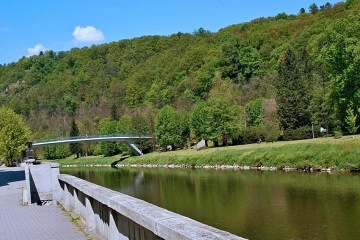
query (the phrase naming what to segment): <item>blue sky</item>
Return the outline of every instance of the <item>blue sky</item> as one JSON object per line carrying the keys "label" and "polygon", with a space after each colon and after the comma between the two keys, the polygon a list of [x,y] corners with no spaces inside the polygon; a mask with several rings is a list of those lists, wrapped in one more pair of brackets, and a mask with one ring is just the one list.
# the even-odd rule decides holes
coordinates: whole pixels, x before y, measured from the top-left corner
{"label": "blue sky", "polygon": [[29,56],[46,50],[65,51],[75,47],[88,46],[148,35],[170,35],[178,32],[191,33],[200,28],[214,32],[229,25],[247,22],[256,18],[274,16],[279,13],[298,14],[301,7],[307,11],[311,4],[323,5],[327,2],[333,4],[340,1],[296,0],[204,0],[91,0],[1,0],[0,5],[0,64],[14,62],[24,56]]}

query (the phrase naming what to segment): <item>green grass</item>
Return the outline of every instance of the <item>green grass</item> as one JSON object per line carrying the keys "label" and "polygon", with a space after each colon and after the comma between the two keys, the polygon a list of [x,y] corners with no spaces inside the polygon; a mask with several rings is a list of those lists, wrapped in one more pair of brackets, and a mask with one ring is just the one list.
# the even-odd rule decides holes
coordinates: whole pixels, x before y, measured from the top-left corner
{"label": "green grass", "polygon": [[115,165],[119,162],[123,161],[123,160],[129,156],[125,155],[117,155],[115,156],[108,157],[100,156],[92,156],[76,158],[73,156],[68,157],[64,159],[53,160],[52,162],[58,162],[61,166],[68,165],[86,166],[87,165],[95,165],[108,166]]}
{"label": "green grass", "polygon": [[270,167],[287,167],[302,168],[305,166],[310,166],[314,168],[328,168],[350,170],[356,170],[360,169],[360,136],[348,136],[338,139],[330,138],[324,138],[295,141],[254,144],[205,149],[198,151],[192,149],[167,152],[156,152],[135,157],[117,156],[105,158],[101,157],[91,157],[75,159],[71,158],[57,161],[62,165],[114,165],[119,163],[124,164],[157,164],[164,165],[169,164],[206,166],[207,165],[226,165],[255,166],[260,163],[265,166]]}

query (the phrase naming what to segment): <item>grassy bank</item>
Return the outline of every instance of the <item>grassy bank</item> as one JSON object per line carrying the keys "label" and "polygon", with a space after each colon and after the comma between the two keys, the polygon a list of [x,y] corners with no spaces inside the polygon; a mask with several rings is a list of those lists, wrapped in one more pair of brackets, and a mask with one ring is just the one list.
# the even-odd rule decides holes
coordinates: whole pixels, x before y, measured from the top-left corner
{"label": "grassy bank", "polygon": [[80,166],[91,165],[95,165],[108,166],[115,165],[120,162],[121,162],[126,158],[129,156],[124,156],[118,155],[116,156],[107,157],[99,156],[90,156],[86,157],[74,158],[74,156],[71,156],[64,159],[54,160],[50,161],[53,162],[58,162],[61,166],[72,165]]}
{"label": "grassy bank", "polygon": [[104,165],[127,164],[157,164],[164,165],[168,164],[205,166],[203,165],[225,165],[254,166],[261,165],[269,167],[289,167],[298,168],[311,167],[315,169],[319,169],[330,168],[338,170],[356,170],[360,169],[360,136],[347,136],[339,139],[329,138],[325,138],[286,142],[264,143],[216,148],[211,148],[198,151],[193,149],[168,152],[156,152],[136,157],[125,157],[117,156],[109,158],[95,157],[91,157],[76,159],[71,158],[57,161],[62,165],[77,164],[75,165],[98,164]]}

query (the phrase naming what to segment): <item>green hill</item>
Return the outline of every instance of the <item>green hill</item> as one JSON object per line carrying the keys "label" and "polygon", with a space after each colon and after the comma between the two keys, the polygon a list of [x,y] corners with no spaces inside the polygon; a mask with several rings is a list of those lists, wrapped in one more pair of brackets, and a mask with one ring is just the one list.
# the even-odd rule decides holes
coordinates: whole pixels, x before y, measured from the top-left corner
{"label": "green hill", "polygon": [[[250,22],[232,25],[213,33],[201,28],[193,33],[175,33],[169,36],[147,36],[61,52],[47,51],[38,56],[24,57],[17,62],[0,66],[0,105],[11,107],[25,118],[33,131],[33,138],[41,138],[48,134],[60,136],[69,134],[71,118],[76,118],[81,134],[95,134],[99,132],[103,119],[109,117],[113,120],[118,120],[125,116],[132,120],[131,128],[121,127],[133,132],[156,132],[155,119],[160,109],[169,104],[181,117],[192,113],[199,103],[210,101],[213,106],[217,101],[210,99],[226,99],[231,106],[231,122],[234,128],[223,129],[214,136],[209,136],[208,140],[224,141],[225,137],[244,143],[253,142],[254,138],[277,139],[280,135],[285,139],[303,138],[304,134],[313,122],[317,133],[320,126],[329,130],[356,133],[360,120],[358,116],[360,103],[360,15],[360,1],[353,0],[332,5],[326,4],[310,13],[303,12],[296,15],[281,13],[274,17],[256,19]],[[195,139],[203,137],[196,129],[190,129],[186,134]],[[221,119],[222,125],[228,120]]]}

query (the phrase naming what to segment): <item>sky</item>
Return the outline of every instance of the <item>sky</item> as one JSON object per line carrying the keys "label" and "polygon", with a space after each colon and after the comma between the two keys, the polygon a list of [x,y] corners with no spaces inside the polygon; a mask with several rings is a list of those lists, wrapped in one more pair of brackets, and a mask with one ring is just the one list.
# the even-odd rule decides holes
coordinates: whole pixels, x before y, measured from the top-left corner
{"label": "sky", "polygon": [[168,36],[175,33],[192,33],[200,28],[215,32],[230,25],[248,22],[257,18],[275,16],[279,13],[298,14],[300,9],[304,8],[307,12],[311,4],[315,3],[318,7],[327,3],[335,4],[340,1],[322,0],[245,0],[121,0],[0,0],[0,64],[15,62],[24,56],[27,57],[46,50],[61,51],[66,51],[76,47],[90,46],[148,35],[159,35]]}

